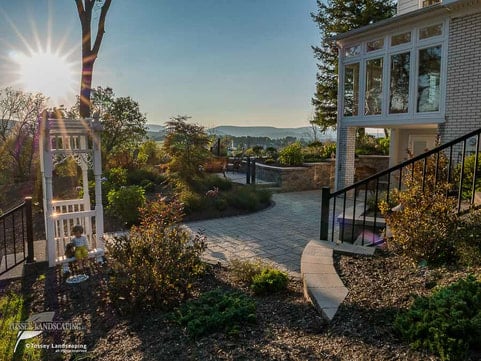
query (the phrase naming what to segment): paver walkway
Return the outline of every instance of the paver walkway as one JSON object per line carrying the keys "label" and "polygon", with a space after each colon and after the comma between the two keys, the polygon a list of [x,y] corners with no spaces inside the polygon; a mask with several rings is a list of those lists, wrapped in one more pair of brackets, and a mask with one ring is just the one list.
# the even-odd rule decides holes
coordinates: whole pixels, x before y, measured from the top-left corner
{"label": "paver walkway", "polygon": [[303,279],[305,296],[309,299],[324,318],[329,321],[333,318],[348,292],[336,272],[333,262],[333,251],[370,255],[374,254],[374,248],[361,247],[348,244],[337,244],[333,242],[317,241],[320,229],[320,211],[321,191],[307,191],[291,193],[278,193],[273,195],[274,206],[264,211],[242,216],[187,223],[187,227],[194,231],[203,231],[207,238],[208,247],[205,257],[208,261],[225,263],[235,258],[243,260],[250,259],[261,259],[287,271],[292,277],[301,278],[301,267]]}
{"label": "paver walkway", "polygon": [[274,206],[263,211],[247,215],[202,221],[191,222],[186,225],[193,231],[203,230],[207,237],[208,249],[205,256],[207,260],[214,261],[227,262],[233,258],[244,259],[254,259],[258,258],[269,261],[278,267],[287,271],[292,277],[300,278],[300,259],[305,246],[310,240],[318,239],[320,228],[320,211],[321,191],[312,191],[285,193],[277,193],[273,195]]}

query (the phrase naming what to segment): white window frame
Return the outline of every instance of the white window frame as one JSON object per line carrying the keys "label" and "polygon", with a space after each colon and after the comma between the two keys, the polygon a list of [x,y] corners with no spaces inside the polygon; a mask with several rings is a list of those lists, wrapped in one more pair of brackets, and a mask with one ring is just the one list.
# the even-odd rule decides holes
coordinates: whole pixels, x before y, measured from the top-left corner
{"label": "white window frame", "polygon": [[[379,35],[360,41],[347,43],[339,51],[339,80],[340,90],[338,98],[338,120],[348,125],[384,125],[434,123],[444,122],[447,73],[448,35],[448,19],[437,19],[414,28],[407,28],[390,32],[384,35],[384,48],[375,51],[367,52],[366,46],[367,42],[378,39]],[[418,83],[418,72],[419,50],[441,45],[441,75],[439,101],[439,110],[432,112],[416,112],[416,107]],[[409,109],[407,113],[389,113],[390,80],[391,56],[397,54],[410,51]],[[365,109],[365,93],[366,61],[374,59],[383,57],[383,94],[381,115],[364,115]],[[357,116],[344,116],[344,65],[360,62],[359,97],[359,108]],[[419,29],[442,23],[442,35],[436,36],[430,38],[419,40]],[[406,33],[411,32],[411,42],[399,45],[391,46],[391,36]],[[357,45],[361,45],[361,51],[359,55],[346,57],[344,50]]]}

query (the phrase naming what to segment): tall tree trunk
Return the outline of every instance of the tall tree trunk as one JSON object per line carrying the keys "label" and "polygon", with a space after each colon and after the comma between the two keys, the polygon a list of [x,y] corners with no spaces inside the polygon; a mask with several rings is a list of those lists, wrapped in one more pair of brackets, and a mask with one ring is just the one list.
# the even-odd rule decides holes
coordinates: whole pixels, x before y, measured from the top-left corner
{"label": "tall tree trunk", "polygon": [[105,30],[105,21],[107,13],[111,3],[111,0],[103,0],[103,4],[100,5],[101,7],[97,28],[97,32],[93,47],[92,44],[92,39],[91,24],[93,8],[96,3],[102,3],[98,0],[75,0],[82,30],[82,69],[80,95],[80,107],[79,112],[81,117],[84,118],[90,117],[90,99],[92,83],[93,67],[98,54]]}
{"label": "tall tree trunk", "polygon": [[90,107],[91,89],[92,83],[92,76],[93,72],[94,60],[87,59],[83,58],[82,61],[81,87],[80,92],[80,107],[79,109],[80,117],[85,118],[90,117],[91,108]]}

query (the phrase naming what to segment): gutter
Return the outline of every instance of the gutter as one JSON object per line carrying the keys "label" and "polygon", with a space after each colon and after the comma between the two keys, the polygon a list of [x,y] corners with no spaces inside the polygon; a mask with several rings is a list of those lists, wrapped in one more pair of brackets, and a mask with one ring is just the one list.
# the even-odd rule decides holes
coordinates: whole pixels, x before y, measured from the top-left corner
{"label": "gutter", "polygon": [[325,39],[329,42],[335,42],[360,35],[366,35],[366,33],[394,24],[399,25],[399,23],[414,21],[419,18],[436,15],[443,13],[452,11],[455,6],[472,2],[472,0],[443,0],[442,3],[437,4],[399,15],[396,15],[390,18],[371,24],[343,33]]}

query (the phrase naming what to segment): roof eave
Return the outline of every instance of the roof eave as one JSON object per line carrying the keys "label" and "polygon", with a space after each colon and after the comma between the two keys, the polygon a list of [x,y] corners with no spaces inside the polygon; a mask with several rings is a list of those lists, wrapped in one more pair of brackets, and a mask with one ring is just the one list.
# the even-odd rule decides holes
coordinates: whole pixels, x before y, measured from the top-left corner
{"label": "roof eave", "polygon": [[424,17],[438,15],[451,10],[450,7],[454,4],[463,2],[463,0],[446,0],[441,3],[406,13],[400,15],[396,15],[390,18],[382,20],[378,22],[340,34],[334,36],[327,39],[328,42],[338,42],[348,38],[352,38],[361,35],[366,35],[380,28],[384,28],[394,24],[398,26],[407,23],[420,19]]}

